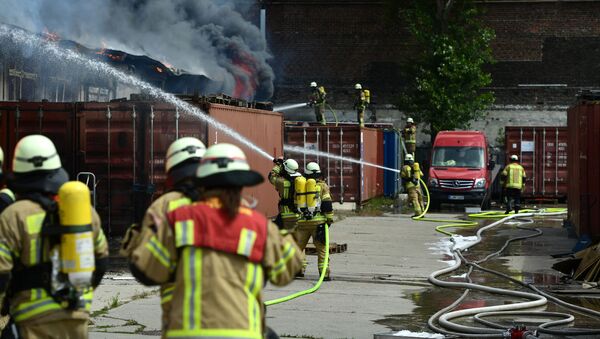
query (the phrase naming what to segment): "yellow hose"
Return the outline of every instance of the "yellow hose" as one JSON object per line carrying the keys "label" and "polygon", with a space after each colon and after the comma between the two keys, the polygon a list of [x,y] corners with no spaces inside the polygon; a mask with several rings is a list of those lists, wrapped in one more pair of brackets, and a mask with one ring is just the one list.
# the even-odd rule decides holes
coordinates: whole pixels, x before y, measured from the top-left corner
{"label": "yellow hose", "polygon": [[323,281],[328,268],[329,260],[329,225],[325,225],[325,246],[326,250],[325,254],[324,263],[318,282],[312,287],[308,289],[301,291],[295,293],[287,296],[271,300],[266,301],[264,305],[268,306],[288,301],[299,297],[305,295],[313,293],[319,289]]}
{"label": "yellow hose", "polygon": [[[448,228],[466,228],[479,226],[479,222],[475,221],[448,219],[425,218],[425,216],[428,211],[430,204],[430,194],[425,182],[421,179],[419,179],[426,193],[427,199],[427,205],[420,216],[411,217],[414,221],[420,221],[446,223],[435,227],[436,231],[449,236],[453,236],[455,234],[444,230]],[[503,211],[487,211],[483,212],[470,214],[467,217],[475,219],[500,219],[508,216]],[[520,210],[520,213],[545,212],[551,213],[564,212],[568,209],[564,208],[546,208],[544,209],[528,209]],[[510,212],[509,215],[514,214],[514,212]]]}

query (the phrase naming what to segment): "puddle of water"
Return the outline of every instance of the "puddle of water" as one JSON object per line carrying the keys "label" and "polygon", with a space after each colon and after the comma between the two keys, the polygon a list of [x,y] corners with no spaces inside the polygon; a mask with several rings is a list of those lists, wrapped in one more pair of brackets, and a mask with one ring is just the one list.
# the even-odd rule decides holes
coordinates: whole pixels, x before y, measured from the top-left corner
{"label": "puddle of water", "polygon": [[[537,220],[530,227],[538,227],[545,233],[540,237],[514,242],[497,258],[492,259],[483,264],[484,267],[502,272],[520,280],[542,287],[561,284],[562,273],[552,270],[549,258],[551,254],[569,252],[576,240],[567,238],[567,232],[561,225],[561,220]],[[374,322],[395,331],[404,329],[416,332],[428,330],[427,321],[432,314],[452,303],[462,294],[462,290],[458,290],[433,287],[423,291],[418,291],[404,296],[417,306],[411,314],[391,314]],[[532,233],[525,230],[518,229],[512,225],[497,228],[484,233],[484,241],[464,252],[467,259],[476,260],[500,249],[506,240],[513,237]],[[515,300],[507,297],[472,291],[459,308],[469,308],[509,303]],[[495,287],[524,291],[529,290],[496,276],[475,270],[471,276],[473,282]],[[600,295],[590,296],[559,296],[566,301],[581,306],[600,311]],[[574,313],[576,319],[574,327],[590,328],[598,327],[599,320]],[[446,279],[457,281],[465,281],[459,276],[467,271],[462,268],[452,273],[452,277]],[[549,301],[546,311],[570,312]],[[457,235],[468,236],[475,234],[476,229],[456,230]],[[436,247],[432,251],[437,250],[441,260],[452,259]],[[508,327],[512,326],[514,319],[502,319]],[[474,325],[470,320],[460,320],[459,322]],[[517,320],[526,320],[524,317]]]}

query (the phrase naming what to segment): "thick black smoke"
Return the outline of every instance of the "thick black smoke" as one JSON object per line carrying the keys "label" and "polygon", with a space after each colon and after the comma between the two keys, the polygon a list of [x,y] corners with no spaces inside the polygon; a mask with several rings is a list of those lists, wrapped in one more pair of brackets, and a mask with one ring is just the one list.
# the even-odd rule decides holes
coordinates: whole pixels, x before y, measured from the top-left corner
{"label": "thick black smoke", "polygon": [[234,1],[187,0],[0,0],[0,22],[16,25],[35,32],[49,31],[57,33],[61,38],[74,40],[90,47],[104,47],[121,50],[134,54],[143,54],[194,74],[203,74],[222,85],[222,92],[261,100],[270,98],[273,92],[274,74],[267,61],[271,56],[258,28],[243,18],[234,5]]}

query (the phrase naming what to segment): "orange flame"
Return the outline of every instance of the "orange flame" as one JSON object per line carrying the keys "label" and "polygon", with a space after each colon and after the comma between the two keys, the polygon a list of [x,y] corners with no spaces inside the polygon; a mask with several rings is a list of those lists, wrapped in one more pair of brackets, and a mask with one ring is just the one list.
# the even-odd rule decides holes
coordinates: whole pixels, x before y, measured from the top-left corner
{"label": "orange flame", "polygon": [[46,26],[43,31],[43,36],[46,41],[56,42],[61,40],[60,36],[55,32],[50,32]]}

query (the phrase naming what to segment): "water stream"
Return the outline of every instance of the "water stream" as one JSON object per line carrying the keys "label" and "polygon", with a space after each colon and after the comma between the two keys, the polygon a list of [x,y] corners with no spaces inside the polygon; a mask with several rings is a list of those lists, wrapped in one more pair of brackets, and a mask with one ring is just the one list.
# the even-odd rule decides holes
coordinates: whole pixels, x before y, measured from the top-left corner
{"label": "water stream", "polygon": [[7,38],[23,46],[25,46],[54,59],[58,62],[71,63],[84,67],[92,73],[100,74],[117,80],[123,83],[138,87],[149,95],[153,97],[174,105],[182,111],[192,115],[204,121],[213,127],[220,130],[234,138],[260,155],[270,160],[274,157],[250,141],[228,126],[214,119],[197,107],[185,102],[174,95],[163,91],[133,76],[116,69],[103,62],[89,59],[82,55],[74,51],[61,48],[54,43],[47,41],[40,37],[22,30],[0,24],[0,36]]}
{"label": "water stream", "polygon": [[[274,159],[271,155],[228,126],[214,119],[199,108],[180,99],[175,96],[133,76],[116,69],[105,63],[97,60],[92,60],[72,50],[61,48],[56,44],[23,30],[0,24],[0,37],[7,38],[19,44],[52,58],[58,62],[73,64],[83,67],[92,73],[99,74],[139,88],[150,96],[171,104],[182,111],[200,119],[215,128],[222,131],[265,158],[270,160]],[[401,171],[352,158],[344,157],[324,152],[306,149],[298,146],[285,145],[284,150],[291,153],[310,154],[373,167],[395,172]],[[305,102],[276,108],[274,110],[279,111],[308,105]]]}
{"label": "water stream", "polygon": [[299,103],[297,104],[293,104],[282,106],[274,107],[273,110],[274,111],[280,112],[291,109],[303,107],[309,105],[306,103]]}

